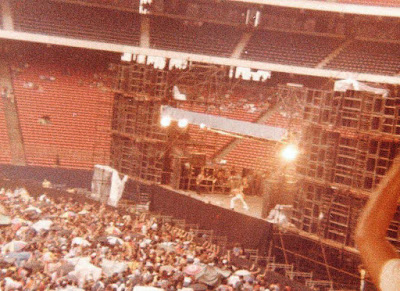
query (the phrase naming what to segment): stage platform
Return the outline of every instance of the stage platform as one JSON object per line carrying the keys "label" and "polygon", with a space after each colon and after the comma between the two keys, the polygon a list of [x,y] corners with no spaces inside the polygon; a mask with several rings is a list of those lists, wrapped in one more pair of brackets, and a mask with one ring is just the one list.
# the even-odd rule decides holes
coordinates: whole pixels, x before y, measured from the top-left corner
{"label": "stage platform", "polygon": [[[189,197],[193,199],[199,200],[205,203],[209,203],[216,206],[227,209],[231,210],[230,207],[230,202],[233,196],[226,194],[215,194],[211,193],[203,194],[198,194],[193,191],[184,191],[172,189],[171,187],[165,186],[160,186],[167,189],[172,190],[178,193]],[[248,211],[244,209],[242,204],[240,201],[236,201],[234,211],[256,218],[262,218],[261,214],[262,212],[262,204],[263,202],[261,196],[245,196],[245,200],[249,207]]]}
{"label": "stage platform", "polygon": [[272,224],[260,218],[261,210],[261,206],[259,202],[262,199],[258,197],[248,197],[250,210],[246,212],[238,202],[234,211],[228,208],[231,197],[227,195],[210,194],[204,195],[199,195],[193,192],[179,191],[167,186],[157,185],[147,185],[141,184],[140,190],[150,194],[152,211],[172,216],[176,218],[183,219],[188,223],[193,223],[198,224],[201,229],[205,229],[214,230],[214,233],[220,236],[226,236],[229,243],[240,243],[246,248],[258,249],[260,254],[265,253],[272,238]]}
{"label": "stage platform", "polygon": [[[243,208],[241,202],[236,201],[234,210],[230,210],[230,201],[232,197],[227,194],[202,194],[200,195],[192,191],[184,191],[176,190],[168,186],[158,186],[169,191],[171,191],[193,200],[217,207],[222,210],[232,212],[258,220],[263,222],[271,228],[271,232],[274,224],[269,222],[264,218],[262,218],[262,205],[264,202],[261,196],[246,196],[245,200],[249,207],[248,211]],[[286,233],[284,234],[296,235],[306,240],[324,244],[333,248],[342,250],[355,255],[359,254],[357,250],[353,247],[346,246],[340,243],[328,239],[322,238],[320,236],[303,231],[290,224],[283,226],[281,225],[275,228],[276,230],[280,229],[280,231]],[[250,244],[254,246],[256,244]]]}

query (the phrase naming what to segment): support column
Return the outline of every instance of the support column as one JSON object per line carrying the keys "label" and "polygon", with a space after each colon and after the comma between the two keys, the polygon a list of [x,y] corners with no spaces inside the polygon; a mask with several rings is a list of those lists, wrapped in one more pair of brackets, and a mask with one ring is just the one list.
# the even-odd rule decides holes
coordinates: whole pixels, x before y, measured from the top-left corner
{"label": "support column", "polygon": [[16,103],[14,97],[13,87],[10,74],[8,65],[6,60],[0,59],[0,84],[8,89],[8,95],[6,99],[2,97],[0,102],[4,102],[4,111],[8,134],[10,147],[11,151],[11,161],[13,165],[26,165],[25,154],[23,139],[18,116],[17,104]]}
{"label": "support column", "polygon": [[13,31],[14,29],[13,17],[12,12],[11,5],[9,0],[4,0],[0,1],[2,17],[3,23],[2,22],[3,28],[4,30],[8,30]]}
{"label": "support column", "polygon": [[7,127],[8,133],[11,152],[11,161],[13,165],[25,166],[26,164],[25,153],[22,135],[19,122],[17,106],[15,102],[10,99],[3,100],[4,104],[5,112],[5,116]]}

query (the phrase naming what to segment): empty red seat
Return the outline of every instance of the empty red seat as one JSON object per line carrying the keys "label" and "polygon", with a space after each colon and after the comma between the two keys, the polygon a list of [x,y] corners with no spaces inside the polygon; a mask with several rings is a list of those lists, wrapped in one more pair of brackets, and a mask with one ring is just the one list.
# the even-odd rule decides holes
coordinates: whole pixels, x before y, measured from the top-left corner
{"label": "empty red seat", "polygon": [[4,105],[2,100],[0,100],[0,164],[7,164],[11,162],[11,154],[10,150],[8,134],[6,122],[4,112]]}

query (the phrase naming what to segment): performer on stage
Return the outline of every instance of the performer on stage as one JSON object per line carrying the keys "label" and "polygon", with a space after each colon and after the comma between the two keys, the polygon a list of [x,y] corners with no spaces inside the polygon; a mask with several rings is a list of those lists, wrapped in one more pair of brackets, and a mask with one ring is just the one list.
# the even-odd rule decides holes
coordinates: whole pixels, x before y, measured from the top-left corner
{"label": "performer on stage", "polygon": [[244,199],[244,195],[243,190],[248,187],[246,177],[242,178],[239,176],[234,176],[230,178],[231,186],[231,192],[234,197],[231,199],[230,203],[230,207],[233,211],[234,209],[236,200],[238,200],[242,202],[243,208],[247,211],[250,209]]}

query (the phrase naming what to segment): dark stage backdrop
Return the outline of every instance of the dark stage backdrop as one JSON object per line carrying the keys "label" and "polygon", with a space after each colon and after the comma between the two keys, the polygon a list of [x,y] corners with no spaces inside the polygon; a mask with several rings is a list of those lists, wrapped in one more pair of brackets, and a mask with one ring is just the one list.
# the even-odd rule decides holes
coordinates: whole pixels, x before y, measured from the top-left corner
{"label": "dark stage backdrop", "polygon": [[136,201],[137,192],[147,193],[151,196],[151,211],[181,219],[185,219],[187,223],[198,223],[201,229],[214,230],[217,235],[222,236],[226,236],[230,242],[235,242],[242,243],[245,248],[251,248],[258,249],[261,253],[265,252],[272,237],[272,225],[264,220],[252,217],[233,211],[200,201],[189,196],[180,193],[167,187],[154,184],[146,184],[130,179],[128,181],[122,198]]}
{"label": "dark stage backdrop", "polygon": [[0,175],[9,179],[18,180],[28,180],[32,181],[41,182],[45,179],[49,180],[52,184],[63,184],[67,187],[76,188],[82,188],[91,189],[91,182],[93,174],[93,171],[49,167],[29,166],[22,166],[6,165],[2,164],[0,167]]}
{"label": "dark stage backdrop", "polygon": [[230,242],[237,242],[242,243],[244,247],[258,249],[263,253],[268,248],[268,243],[272,237],[272,225],[264,220],[252,217],[233,211],[200,201],[182,194],[178,193],[173,190],[157,185],[152,185],[149,190],[152,196],[151,210],[179,218],[184,219],[189,223],[198,223],[202,229],[213,229],[217,235],[222,235],[226,236]]}

